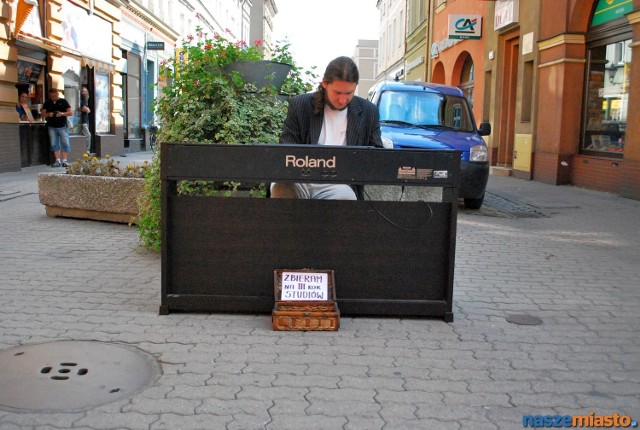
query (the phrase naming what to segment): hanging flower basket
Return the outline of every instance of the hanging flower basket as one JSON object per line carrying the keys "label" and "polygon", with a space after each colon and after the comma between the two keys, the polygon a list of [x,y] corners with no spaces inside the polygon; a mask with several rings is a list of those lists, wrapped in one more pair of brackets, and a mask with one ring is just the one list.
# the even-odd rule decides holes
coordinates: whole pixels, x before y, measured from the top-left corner
{"label": "hanging flower basket", "polygon": [[271,85],[279,92],[292,67],[290,64],[264,60],[262,61],[240,61],[229,64],[223,67],[223,72],[229,74],[236,72],[241,76],[245,83],[250,83],[254,85],[259,89]]}

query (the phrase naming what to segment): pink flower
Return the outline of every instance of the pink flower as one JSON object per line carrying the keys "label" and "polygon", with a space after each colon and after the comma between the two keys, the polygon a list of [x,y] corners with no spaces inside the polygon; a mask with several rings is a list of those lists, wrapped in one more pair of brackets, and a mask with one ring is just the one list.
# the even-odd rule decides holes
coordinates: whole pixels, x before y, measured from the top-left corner
{"label": "pink flower", "polygon": [[214,36],[215,41],[216,40],[219,40],[220,39],[220,35],[216,33]]}
{"label": "pink flower", "polygon": [[187,37],[188,41],[192,41],[194,38],[194,36],[192,35],[188,35]]}
{"label": "pink flower", "polygon": [[258,39],[257,39],[255,40],[254,41],[254,45],[259,46],[262,44],[262,40]]}
{"label": "pink flower", "polygon": [[231,30],[227,28],[225,28],[225,32],[231,34]]}
{"label": "pink flower", "polygon": [[196,11],[195,16],[197,19],[201,19],[202,17],[200,13],[198,11],[197,13]]}
{"label": "pink flower", "polygon": [[203,33],[202,31],[198,31],[197,34],[198,38],[202,38],[203,37]]}

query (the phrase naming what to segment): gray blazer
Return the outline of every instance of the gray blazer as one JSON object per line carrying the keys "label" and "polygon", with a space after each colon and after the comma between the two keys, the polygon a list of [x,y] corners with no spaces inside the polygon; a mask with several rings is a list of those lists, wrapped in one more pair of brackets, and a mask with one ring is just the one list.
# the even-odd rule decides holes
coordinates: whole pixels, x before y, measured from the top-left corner
{"label": "gray blazer", "polygon": [[[289,102],[288,112],[280,138],[280,143],[295,144],[318,144],[323,122],[323,113],[315,115],[313,111],[312,92],[293,97]],[[371,146],[382,147],[378,110],[376,105],[361,97],[354,96],[348,106],[347,121],[347,133],[346,140],[348,146]]]}

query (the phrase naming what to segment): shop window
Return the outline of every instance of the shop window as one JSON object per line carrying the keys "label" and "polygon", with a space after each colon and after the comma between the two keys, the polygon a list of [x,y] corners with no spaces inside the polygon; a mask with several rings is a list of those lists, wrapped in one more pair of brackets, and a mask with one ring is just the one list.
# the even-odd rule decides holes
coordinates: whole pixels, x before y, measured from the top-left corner
{"label": "shop window", "polygon": [[73,116],[67,118],[69,129],[69,133],[73,135],[80,133],[80,119],[79,115],[80,95],[81,82],[82,82],[80,61],[66,56],[63,60],[65,72],[62,74],[64,81],[64,94],[62,95],[70,105],[73,113]]}
{"label": "shop window", "polygon": [[466,59],[462,69],[459,88],[463,91],[471,106],[473,108],[474,86],[474,65],[471,56],[468,56]]}
{"label": "shop window", "polygon": [[588,58],[583,130],[580,153],[616,157],[621,157],[624,151],[626,129],[630,80],[631,55],[630,40],[623,40],[590,47],[588,51]]}
{"label": "shop window", "polygon": [[126,95],[126,130],[128,139],[140,139],[141,137],[141,66],[141,60],[139,56],[130,52],[127,55]]}

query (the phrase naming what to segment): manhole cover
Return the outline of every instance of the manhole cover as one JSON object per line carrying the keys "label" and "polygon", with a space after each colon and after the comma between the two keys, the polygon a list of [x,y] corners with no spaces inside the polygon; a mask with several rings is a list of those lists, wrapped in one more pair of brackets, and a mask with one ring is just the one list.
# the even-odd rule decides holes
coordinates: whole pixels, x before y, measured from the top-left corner
{"label": "manhole cover", "polygon": [[542,320],[537,317],[525,314],[516,314],[512,315],[509,315],[506,319],[508,322],[520,325],[538,325],[542,324]]}
{"label": "manhole cover", "polygon": [[155,381],[160,373],[160,368],[153,357],[137,349],[115,344],[85,341],[62,341],[56,342],[20,346],[0,351],[0,408],[16,411],[40,411],[44,412],[85,410],[130,396]]}

